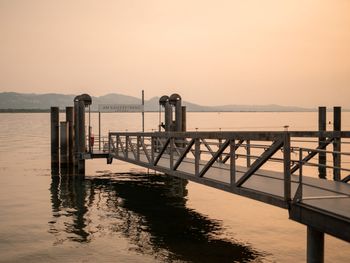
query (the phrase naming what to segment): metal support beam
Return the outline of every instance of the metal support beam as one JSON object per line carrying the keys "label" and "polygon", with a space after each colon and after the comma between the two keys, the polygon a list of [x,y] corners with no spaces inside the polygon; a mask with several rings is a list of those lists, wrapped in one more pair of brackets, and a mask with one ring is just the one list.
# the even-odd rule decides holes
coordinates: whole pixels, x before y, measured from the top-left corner
{"label": "metal support beam", "polygon": [[323,263],[324,261],[324,233],[319,231],[311,226],[307,226],[307,263]]}
{"label": "metal support beam", "polygon": [[201,138],[201,140],[206,148],[207,148],[211,155],[214,156],[215,154],[211,147],[210,146],[204,138]]}
{"label": "metal support beam", "polygon": [[289,201],[291,200],[291,157],[290,138],[288,132],[285,132],[284,136],[283,147],[283,157],[284,177],[284,200],[288,202]]}
{"label": "metal support beam", "polygon": [[125,136],[125,158],[128,159],[129,157],[129,136]]}
{"label": "metal support beam", "polygon": [[77,145],[78,156],[76,156],[78,159],[78,174],[81,175],[85,175],[85,160],[82,156],[85,152],[86,151],[85,122],[85,106],[84,101],[78,101],[78,119],[77,124],[79,137],[78,135],[78,147]]}
{"label": "metal support beam", "polygon": [[186,106],[182,106],[182,131],[185,132],[187,128],[186,123]]}
{"label": "metal support beam", "polygon": [[[118,136],[117,139],[117,145],[120,145],[120,150],[121,150],[123,154],[125,159],[127,159],[127,156],[126,151],[121,140],[120,136]],[[119,147],[118,148],[119,150]]]}
{"label": "metal support beam", "polygon": [[[341,150],[341,139],[340,135],[336,135],[334,139],[333,144],[333,152],[334,150],[333,157],[333,167],[334,165],[333,172],[333,178],[336,182],[341,180],[341,172],[339,168],[341,167],[341,154],[339,153]],[[334,132],[340,132],[341,130],[341,107],[334,107],[334,115],[333,126]]]}
{"label": "metal support beam", "polygon": [[174,160],[175,144],[175,140],[172,136],[172,138],[170,138],[170,166],[169,164],[170,170],[173,170],[174,164]]}
{"label": "metal support beam", "polygon": [[60,162],[61,168],[66,169],[68,165],[69,161],[69,151],[68,153],[69,147],[69,122],[65,122],[60,122],[60,156],[61,160]]}
{"label": "metal support beam", "polygon": [[195,151],[194,155],[195,159],[195,176],[198,176],[199,174],[200,154],[201,156],[200,147],[200,140],[199,138],[195,138]]}
{"label": "metal support beam", "polygon": [[161,157],[165,151],[168,146],[170,142],[170,138],[168,138],[163,147],[157,156],[153,164],[155,166],[157,165]]}
{"label": "metal support beam", "polygon": [[246,159],[246,166],[249,167],[251,166],[251,151],[250,140],[246,140],[246,156],[247,154]]}
{"label": "metal support beam", "polygon": [[101,112],[98,112],[98,121],[99,125],[98,123],[99,129],[99,151],[101,151]]}
{"label": "metal support beam", "polygon": [[141,136],[137,136],[137,145],[136,152],[137,150],[136,154],[137,156],[136,155],[136,160],[140,161],[140,152],[141,140]]}
{"label": "metal support beam", "polygon": [[128,141],[130,149],[132,152],[134,156],[134,157],[136,161],[138,157],[137,152],[137,151],[132,143],[132,139],[129,137]]}
{"label": "metal support beam", "polygon": [[[323,150],[327,147],[326,146],[330,144],[335,139],[332,137],[330,138],[329,138],[316,148],[316,150]],[[304,157],[303,161],[304,165],[306,163],[318,154],[318,152],[317,151],[313,151],[310,153],[305,157]],[[298,170],[299,168],[299,164],[296,164],[295,166],[291,168],[291,172],[292,174]]]}
{"label": "metal support beam", "polygon": [[73,107],[66,107],[66,120],[68,123],[68,141],[69,139],[68,146],[68,163],[71,167],[73,165],[74,159],[74,111]]}
{"label": "metal support beam", "polygon": [[[319,107],[318,112],[318,124],[319,132],[322,132],[326,131],[326,107]],[[321,178],[325,179],[326,177],[326,153],[322,152],[320,152],[318,156],[319,167],[318,168],[319,174],[319,178]],[[322,144],[326,139],[327,138],[322,135],[320,135],[318,139],[319,141],[319,148]]]}
{"label": "metal support beam", "polygon": [[[235,145],[235,149],[234,149],[235,151],[241,146],[244,141],[245,140],[238,140],[240,141],[236,144]],[[229,154],[227,154],[223,160],[222,163],[226,163],[228,160],[229,158],[230,160],[231,155]]]}
{"label": "metal support beam", "polygon": [[51,123],[51,166],[52,174],[54,175],[58,175],[59,171],[59,108],[57,107],[51,107],[50,121]]}
{"label": "metal support beam", "polygon": [[213,164],[221,155],[224,151],[229,145],[230,144],[230,140],[228,138],[220,147],[219,149],[214,155],[208,162],[200,172],[199,175],[199,177],[203,177],[204,175]]}
{"label": "metal support beam", "polygon": [[283,144],[283,139],[282,141],[281,139],[274,142],[273,143],[268,150],[267,150],[253,163],[248,171],[237,181],[236,186],[239,187],[247,180],[248,180],[250,176],[254,174],[267,160],[281,148]]}
{"label": "metal support beam", "polygon": [[[153,165],[154,159],[154,152],[152,149],[151,153],[151,157],[150,157],[148,152],[147,149],[147,148],[144,141],[144,136],[141,141],[142,148],[145,154],[147,159],[150,164],[152,163]],[[151,143],[153,146],[153,142],[154,140],[152,136]]]}
{"label": "metal support beam", "polygon": [[235,152],[237,148],[236,149],[235,141],[236,140],[232,139],[230,141],[230,185],[233,189],[235,187],[236,177],[236,163]]}
{"label": "metal support beam", "polygon": [[189,152],[190,151],[192,147],[195,142],[195,139],[192,139],[187,146],[184,151],[180,156],[174,165],[173,169],[176,170],[179,166],[183,160]]}

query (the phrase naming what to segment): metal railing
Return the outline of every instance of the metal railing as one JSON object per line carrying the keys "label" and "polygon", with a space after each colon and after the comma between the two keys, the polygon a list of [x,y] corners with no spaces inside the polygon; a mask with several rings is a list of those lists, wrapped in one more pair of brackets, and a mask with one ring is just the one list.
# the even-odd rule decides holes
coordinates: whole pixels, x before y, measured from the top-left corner
{"label": "metal railing", "polygon": [[[334,179],[338,181],[342,180],[346,182],[346,177],[341,180],[340,173],[350,171],[349,167],[341,167],[339,155],[348,155],[347,153],[338,151],[327,151],[327,146],[332,145],[338,150],[340,142],[346,145],[350,142],[342,140],[350,138],[350,132],[222,132],[173,132],[169,133],[163,132],[143,133],[121,132],[109,132],[108,151],[117,158],[145,166],[149,168],[179,175],[189,174],[179,168],[184,162],[193,162],[194,170],[189,178],[206,183],[211,179],[205,176],[211,168],[220,168],[229,172],[228,188],[233,192],[249,190],[245,185],[253,175],[275,179],[283,182],[281,185],[283,194],[282,201],[301,200],[299,190],[291,195],[292,174],[303,173],[305,166],[328,169],[332,169],[335,175]],[[334,163],[340,165],[329,165],[311,162],[316,156],[330,153],[334,158]],[[261,171],[263,166],[270,170],[280,172],[283,177],[277,178]],[[313,176],[317,178],[317,173],[313,171]],[[268,197],[274,199],[281,199],[281,197]],[[249,196],[257,193],[248,193]],[[309,143],[312,147],[306,147]],[[324,139],[319,140],[320,136]]]}
{"label": "metal railing", "polygon": [[[329,165],[325,164],[313,163],[305,160],[304,155],[305,152],[309,155],[313,153],[320,154],[329,154],[333,156],[350,156],[350,152],[331,151],[319,149],[303,148],[299,148],[299,159],[298,163],[299,167],[298,182],[298,187],[295,195],[293,199],[294,202],[301,202],[304,200],[338,198],[349,198],[350,195],[343,191],[339,191],[337,188],[333,189],[329,189],[329,187],[324,187],[321,185],[316,185],[305,182],[303,178],[306,176],[303,171],[305,166],[314,167],[318,167],[316,168],[322,167],[327,169],[331,169],[334,171],[339,171],[350,172],[350,168],[346,168],[339,166]],[[303,188],[306,186],[315,188],[329,192],[332,195],[317,195],[304,197],[303,192]],[[350,181],[350,174],[339,181],[346,183]],[[334,173],[335,176],[338,173]],[[337,178],[332,178],[335,180]]]}

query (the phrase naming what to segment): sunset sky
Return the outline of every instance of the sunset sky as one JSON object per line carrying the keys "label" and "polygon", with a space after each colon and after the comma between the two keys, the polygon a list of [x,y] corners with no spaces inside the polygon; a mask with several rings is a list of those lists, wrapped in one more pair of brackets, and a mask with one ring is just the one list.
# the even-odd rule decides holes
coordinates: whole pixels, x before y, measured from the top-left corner
{"label": "sunset sky", "polygon": [[112,93],[140,96],[141,90],[145,89],[146,99],[176,92],[182,95],[184,100],[206,105],[235,104],[275,104],[313,107],[320,105],[350,107],[350,0],[344,0],[197,0],[59,0],[0,0],[0,92],[11,91],[30,93],[53,93],[76,94],[84,92],[96,96]]}

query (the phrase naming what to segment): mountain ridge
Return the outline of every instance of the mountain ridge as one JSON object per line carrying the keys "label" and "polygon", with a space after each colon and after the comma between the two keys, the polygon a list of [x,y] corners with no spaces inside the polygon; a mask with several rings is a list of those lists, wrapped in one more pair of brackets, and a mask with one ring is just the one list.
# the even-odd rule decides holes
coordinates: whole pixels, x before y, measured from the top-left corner
{"label": "mountain ridge", "polygon": [[[49,110],[51,106],[57,106],[63,109],[67,106],[73,106],[73,100],[76,95],[70,94],[48,93],[43,94],[29,93],[5,92],[0,92],[0,111],[14,111],[18,110],[27,111],[36,111],[34,110],[42,111]],[[313,108],[306,108],[294,106],[284,106],[276,104],[256,105],[233,104],[212,106],[207,106],[194,103],[187,101],[183,101],[183,105],[187,107],[187,111],[192,112],[248,112],[292,112],[306,112],[317,111]],[[101,96],[92,96],[93,103],[91,109],[95,112],[98,108],[98,104],[141,104],[141,99],[139,98],[127,95],[115,93],[111,93]],[[145,101],[145,111],[158,111],[159,107],[158,100],[159,102],[159,97],[153,97]]]}

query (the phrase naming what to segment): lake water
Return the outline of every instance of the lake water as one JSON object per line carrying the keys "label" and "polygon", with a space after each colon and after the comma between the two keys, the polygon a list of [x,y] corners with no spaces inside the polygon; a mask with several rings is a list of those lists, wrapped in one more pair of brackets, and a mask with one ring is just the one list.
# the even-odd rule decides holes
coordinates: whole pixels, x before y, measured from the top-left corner
{"label": "lake water", "polygon": [[[50,163],[50,115],[46,113],[20,114],[0,114],[0,262],[304,262],[306,251],[306,227],[288,219],[288,211],[183,180],[160,175],[129,164],[116,161],[111,165],[107,165],[105,160],[87,161],[85,180],[65,176],[51,178]],[[317,130],[317,113],[188,113],[188,130],[260,130],[283,130],[283,125],[290,125],[289,130]],[[141,131],[141,118],[139,114],[102,114],[102,129],[105,133],[109,131]],[[350,262],[350,247],[347,243],[326,235],[325,262]],[[145,113],[146,132],[158,127],[158,113]],[[350,130],[350,113],[343,113],[342,130]],[[92,123],[97,136],[97,114],[92,114]],[[328,118],[332,120],[330,112]]]}

